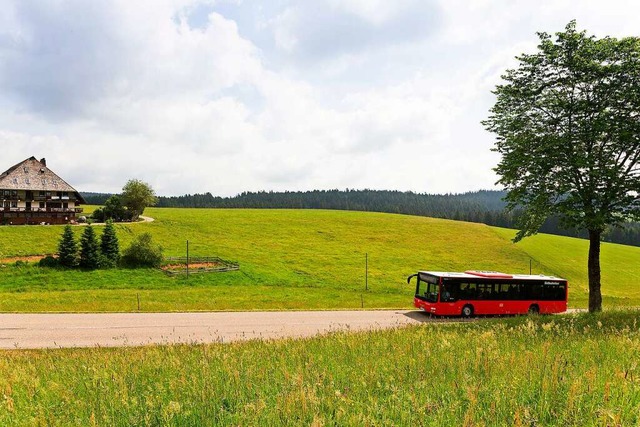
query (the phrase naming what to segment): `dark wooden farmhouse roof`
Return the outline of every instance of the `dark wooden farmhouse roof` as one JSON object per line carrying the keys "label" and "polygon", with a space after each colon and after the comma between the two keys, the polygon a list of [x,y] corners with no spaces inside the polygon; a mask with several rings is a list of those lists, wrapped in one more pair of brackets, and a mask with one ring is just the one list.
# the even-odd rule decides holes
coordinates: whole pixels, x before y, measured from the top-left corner
{"label": "dark wooden farmhouse roof", "polygon": [[13,166],[6,171],[0,174],[0,189],[15,190],[42,191],[59,191],[75,193],[77,200],[82,203],[85,203],[83,197],[70,185],[47,167],[45,159],[38,160],[33,156]]}

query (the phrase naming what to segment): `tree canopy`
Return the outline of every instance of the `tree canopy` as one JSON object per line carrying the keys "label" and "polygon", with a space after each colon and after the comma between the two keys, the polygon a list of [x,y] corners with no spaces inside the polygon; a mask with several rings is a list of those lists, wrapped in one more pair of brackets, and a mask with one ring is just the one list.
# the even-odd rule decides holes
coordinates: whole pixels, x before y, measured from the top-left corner
{"label": "tree canopy", "polygon": [[141,215],[142,215],[146,207],[155,205],[157,202],[157,198],[153,189],[148,183],[137,179],[131,179],[124,185],[121,198],[123,203],[131,214],[133,219],[137,219]]}
{"label": "tree canopy", "polygon": [[507,192],[506,201],[509,209],[522,209],[516,240],[535,233],[549,216],[558,215],[566,226],[588,230],[590,240],[589,261],[589,311],[601,311],[599,250],[602,234],[606,228],[640,217],[640,38],[632,37],[619,39],[608,37],[599,39],[576,30],[576,22],[572,21],[553,39],[548,33],[538,33],[540,40],[537,52],[518,56],[518,67],[506,71],[494,92],[497,98],[490,115],[483,123],[488,130],[496,134],[495,151],[501,154],[501,160],[495,170]]}

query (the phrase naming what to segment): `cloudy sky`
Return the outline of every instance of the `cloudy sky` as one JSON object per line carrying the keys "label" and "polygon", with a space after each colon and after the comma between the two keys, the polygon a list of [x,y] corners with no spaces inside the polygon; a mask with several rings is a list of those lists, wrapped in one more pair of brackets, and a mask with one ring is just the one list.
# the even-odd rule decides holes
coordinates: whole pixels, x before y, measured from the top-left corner
{"label": "cloudy sky", "polygon": [[535,50],[537,31],[560,32],[570,19],[577,19],[578,27],[598,36],[640,35],[640,3],[631,1],[405,0],[147,0],[56,0],[52,1],[0,0],[0,170],[32,156],[46,157],[50,167],[81,191],[117,192],[130,177],[148,181],[161,196],[210,191],[217,195],[234,195],[242,191],[365,188],[440,193],[494,188],[497,156],[491,152],[492,138],[479,124],[494,101],[490,92],[506,68],[514,66],[514,55]]}

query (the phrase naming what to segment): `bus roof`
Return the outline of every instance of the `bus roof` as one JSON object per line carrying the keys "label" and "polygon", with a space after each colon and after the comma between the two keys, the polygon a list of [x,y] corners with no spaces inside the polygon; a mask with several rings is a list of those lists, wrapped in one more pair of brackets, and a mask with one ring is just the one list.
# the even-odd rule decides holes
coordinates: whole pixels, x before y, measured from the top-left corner
{"label": "bus roof", "polygon": [[506,274],[497,272],[487,272],[483,271],[473,272],[469,271],[464,273],[458,272],[447,272],[425,271],[419,271],[419,273],[431,275],[436,277],[466,279],[490,279],[498,281],[508,281],[513,279],[520,280],[533,280],[537,281],[541,280],[558,281],[565,281],[567,280],[555,276],[539,275],[510,274]]}

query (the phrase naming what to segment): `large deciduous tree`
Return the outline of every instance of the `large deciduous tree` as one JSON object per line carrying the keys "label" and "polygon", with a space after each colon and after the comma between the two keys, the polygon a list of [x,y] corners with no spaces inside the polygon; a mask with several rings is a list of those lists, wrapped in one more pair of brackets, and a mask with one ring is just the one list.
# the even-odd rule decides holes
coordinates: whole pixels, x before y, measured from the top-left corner
{"label": "large deciduous tree", "polygon": [[508,191],[506,200],[510,209],[523,208],[516,241],[536,233],[546,218],[552,215],[559,215],[565,226],[588,230],[590,244],[588,258],[589,312],[602,310],[600,252],[601,236],[607,227],[640,217],[640,38],[632,37],[619,39],[608,37],[599,39],[577,30],[573,20],[554,39],[547,33],[538,33],[540,41],[536,53],[519,55],[517,68],[507,70],[494,92],[497,98],[488,119],[482,123],[497,136],[494,150],[503,156],[495,170],[500,177],[498,182]]}
{"label": "large deciduous tree", "polygon": [[127,182],[123,188],[122,199],[123,204],[125,205],[131,214],[133,219],[138,219],[139,216],[143,214],[144,210],[147,206],[154,206],[157,202],[157,198],[154,191],[150,185],[140,180],[132,179]]}

